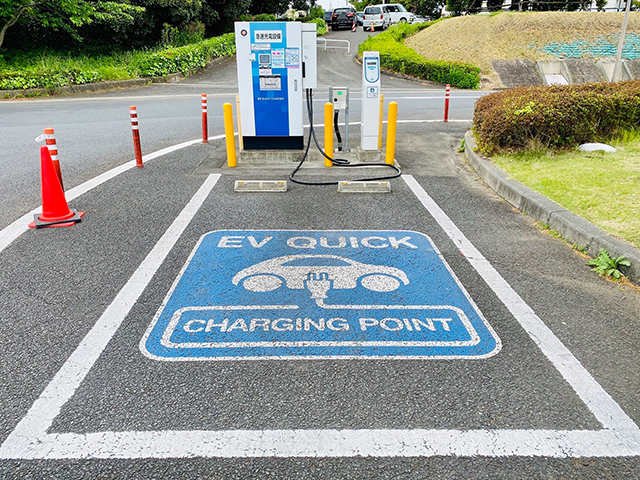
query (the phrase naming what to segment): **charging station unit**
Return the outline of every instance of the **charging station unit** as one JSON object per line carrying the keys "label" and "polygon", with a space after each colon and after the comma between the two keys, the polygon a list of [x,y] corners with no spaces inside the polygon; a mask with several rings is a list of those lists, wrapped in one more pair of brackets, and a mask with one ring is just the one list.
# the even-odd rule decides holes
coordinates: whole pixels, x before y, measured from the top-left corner
{"label": "charging station unit", "polygon": [[380,61],[379,52],[375,51],[365,51],[363,54],[363,71],[362,86],[361,149],[365,151],[378,150],[378,141],[380,118]]}
{"label": "charging station unit", "polygon": [[304,149],[303,124],[303,94],[305,89],[317,88],[317,57],[316,34],[317,25],[313,23],[305,24],[298,22],[235,22],[236,51],[242,133],[244,150],[289,150]]}

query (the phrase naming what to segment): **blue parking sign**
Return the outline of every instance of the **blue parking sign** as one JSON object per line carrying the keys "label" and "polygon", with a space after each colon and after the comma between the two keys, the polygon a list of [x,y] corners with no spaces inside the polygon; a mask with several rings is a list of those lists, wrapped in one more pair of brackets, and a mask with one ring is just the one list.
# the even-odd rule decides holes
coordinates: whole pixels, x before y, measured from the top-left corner
{"label": "blue parking sign", "polygon": [[224,230],[207,233],[201,238],[150,325],[140,344],[143,354],[158,360],[216,360],[320,358],[482,358],[496,354],[501,348],[500,340],[428,237],[414,231],[358,231]]}

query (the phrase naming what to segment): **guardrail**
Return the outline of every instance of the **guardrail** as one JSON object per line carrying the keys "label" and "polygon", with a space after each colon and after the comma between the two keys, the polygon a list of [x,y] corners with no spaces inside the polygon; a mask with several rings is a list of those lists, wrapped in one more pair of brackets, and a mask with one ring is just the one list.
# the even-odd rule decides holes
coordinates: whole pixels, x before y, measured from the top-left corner
{"label": "guardrail", "polygon": [[337,43],[346,43],[347,53],[350,54],[351,49],[351,45],[349,40],[332,39],[318,38],[317,41],[320,42],[324,42],[324,50],[331,49],[339,49],[346,48],[343,46],[330,46],[329,47],[328,42]]}

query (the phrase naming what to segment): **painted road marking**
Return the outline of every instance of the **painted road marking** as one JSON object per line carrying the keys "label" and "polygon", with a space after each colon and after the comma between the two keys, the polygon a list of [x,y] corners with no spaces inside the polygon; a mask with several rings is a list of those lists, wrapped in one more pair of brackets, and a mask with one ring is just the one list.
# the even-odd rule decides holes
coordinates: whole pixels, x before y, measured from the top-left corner
{"label": "painted road marking", "polygon": [[203,184],[160,239],[99,319],[45,389],[0,448],[0,458],[4,457],[7,451],[16,452],[28,452],[32,446],[30,443],[46,436],[46,432],[64,404],[69,400],[98,358],[156,272],[220,178],[220,173],[208,176]]}
{"label": "painted road marking", "polygon": [[[615,457],[640,455],[640,430],[559,341],[468,240],[412,177],[404,175],[404,180],[465,256],[530,335],[538,327],[544,335],[543,341],[534,340],[574,389],[579,382],[586,381],[583,389],[577,390],[580,397],[603,425],[604,430],[443,430],[405,429],[317,430],[127,431],[80,434],[66,433],[46,434],[62,407],[74,394],[140,295],[127,295],[131,288],[144,289],[158,267],[139,268],[30,409],[26,416],[0,447],[0,458],[32,459],[113,458],[272,457],[403,457],[470,456],[505,457],[513,456],[580,457]],[[155,252],[158,245],[152,250],[160,263],[167,253]],[[594,397],[590,396],[584,389],[594,389]],[[567,366],[559,356],[570,359]]]}
{"label": "painted road marking", "polygon": [[[105,172],[65,192],[67,202],[71,201],[98,186],[126,171],[136,166],[136,161],[133,160]],[[0,253],[14,241],[14,240],[27,231],[29,231],[28,225],[33,220],[33,216],[42,212],[42,204],[16,220],[0,231]],[[195,144],[201,143],[203,139],[197,139],[170,146],[162,149],[145,155],[142,158],[145,163],[156,158]],[[223,135],[218,135],[213,137],[209,137],[209,140],[216,140],[226,137]]]}
{"label": "painted road marking", "polygon": [[404,231],[239,231],[212,231],[201,238],[152,322],[140,345],[143,354],[158,360],[199,360],[353,358],[481,358],[496,354],[502,348],[498,338],[428,237],[418,232]]}
{"label": "painted road marking", "polygon": [[[65,192],[67,203],[107,181],[136,166],[136,161],[133,160],[101,174]],[[42,209],[42,204],[22,216],[10,224],[0,231],[0,253],[22,234],[29,230],[28,226],[33,220],[34,215],[41,213]],[[200,143],[202,139],[197,139],[170,146],[143,156],[142,158],[145,163],[151,160],[192,145]],[[397,124],[410,123],[442,123],[442,120],[398,120]],[[449,123],[471,123],[473,120],[451,120],[450,118]],[[216,140],[225,138],[225,134],[208,137],[208,140]],[[350,122],[350,125],[358,125],[362,122]],[[321,124],[313,128],[324,128],[324,125]],[[309,125],[305,125],[304,128],[309,128]],[[62,99],[54,101],[67,101]],[[235,132],[236,137],[239,132]]]}

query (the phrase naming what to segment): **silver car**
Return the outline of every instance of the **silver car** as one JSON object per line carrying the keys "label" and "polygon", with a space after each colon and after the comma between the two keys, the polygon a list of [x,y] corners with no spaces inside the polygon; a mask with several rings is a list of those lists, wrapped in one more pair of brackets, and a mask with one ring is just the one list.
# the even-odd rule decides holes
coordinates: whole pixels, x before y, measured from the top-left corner
{"label": "silver car", "polygon": [[388,9],[386,5],[372,5],[365,8],[363,18],[363,30],[367,31],[372,29],[371,28],[384,30],[391,25],[391,18]]}

